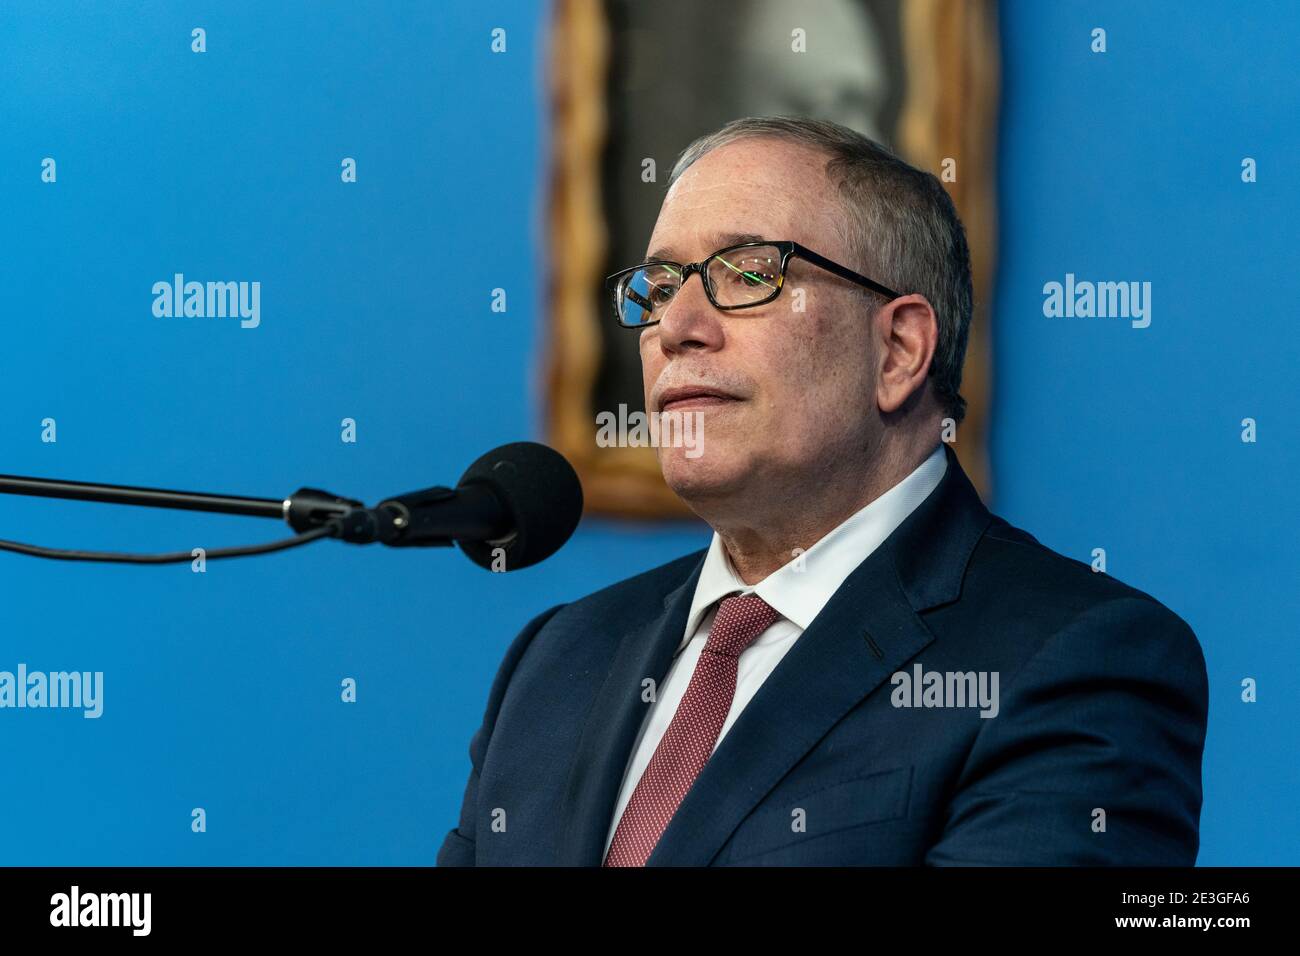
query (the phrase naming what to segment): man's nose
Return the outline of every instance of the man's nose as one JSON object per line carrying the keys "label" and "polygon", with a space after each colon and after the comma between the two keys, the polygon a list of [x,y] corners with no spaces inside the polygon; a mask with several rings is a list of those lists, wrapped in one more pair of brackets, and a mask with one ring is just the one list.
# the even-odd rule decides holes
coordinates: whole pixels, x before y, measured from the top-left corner
{"label": "man's nose", "polygon": [[711,304],[704,288],[704,275],[698,272],[689,276],[669,302],[658,326],[661,349],[667,352],[678,352],[693,349],[715,349],[721,347],[723,340],[723,328],[720,320],[722,313]]}

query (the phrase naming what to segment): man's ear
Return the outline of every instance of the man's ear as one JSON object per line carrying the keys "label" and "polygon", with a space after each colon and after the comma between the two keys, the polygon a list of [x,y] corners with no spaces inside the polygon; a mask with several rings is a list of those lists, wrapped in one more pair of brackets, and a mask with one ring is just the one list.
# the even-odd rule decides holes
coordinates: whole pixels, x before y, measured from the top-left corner
{"label": "man's ear", "polygon": [[877,313],[873,323],[879,348],[877,387],[877,402],[882,413],[888,414],[898,410],[914,393],[923,388],[937,345],[937,317],[929,301],[921,294],[909,294],[886,303]]}

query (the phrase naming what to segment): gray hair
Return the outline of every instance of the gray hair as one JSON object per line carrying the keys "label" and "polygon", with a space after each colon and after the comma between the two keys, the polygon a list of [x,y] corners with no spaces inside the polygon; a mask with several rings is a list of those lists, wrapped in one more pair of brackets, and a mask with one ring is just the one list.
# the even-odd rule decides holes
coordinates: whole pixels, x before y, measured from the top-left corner
{"label": "gray hair", "polygon": [[830,121],[774,116],[739,118],[692,142],[678,157],[667,184],[671,186],[687,168],[709,151],[744,138],[775,137],[819,149],[829,156],[825,173],[838,186],[846,218],[841,237],[859,261],[857,270],[902,293],[920,293],[930,302],[937,316],[938,342],[929,372],[936,395],[948,416],[960,423],[967,407],[959,391],[973,305],[970,255],[965,232],[951,199],[936,176],[910,165],[882,145],[853,130]]}

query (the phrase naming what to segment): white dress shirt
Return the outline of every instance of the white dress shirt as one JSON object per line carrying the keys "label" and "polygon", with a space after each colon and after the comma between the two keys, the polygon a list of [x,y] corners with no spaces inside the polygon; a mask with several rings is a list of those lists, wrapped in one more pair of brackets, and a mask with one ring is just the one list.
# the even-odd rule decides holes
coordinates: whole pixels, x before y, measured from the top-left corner
{"label": "white dress shirt", "polygon": [[730,595],[756,593],[778,612],[779,617],[746,648],[739,657],[735,695],[714,750],[756,692],[854,569],[866,559],[938,485],[948,467],[942,443],[907,477],[840,524],[801,555],[751,587],[739,578],[716,531],[713,536],[694,594],[682,640],[668,672],[646,714],[626,769],[605,844],[606,854],[625,807],[677,709],[706,643],[719,600]]}

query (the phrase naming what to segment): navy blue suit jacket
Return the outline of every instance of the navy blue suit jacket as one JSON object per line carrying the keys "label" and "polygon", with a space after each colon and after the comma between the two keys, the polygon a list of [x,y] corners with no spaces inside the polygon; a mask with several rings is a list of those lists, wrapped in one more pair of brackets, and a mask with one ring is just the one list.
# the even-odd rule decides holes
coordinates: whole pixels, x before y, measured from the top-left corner
{"label": "navy blue suit jacket", "polygon": [[[751,699],[698,776],[648,860],[648,865],[764,865],[1069,864],[1192,865],[1198,850],[1202,754],[1207,718],[1207,680],[1202,650],[1187,623],[1150,596],[1047,548],[986,509],[947,445],[948,471],[930,496],[852,573]],[[625,767],[647,708],[643,681],[662,682],[678,647],[704,554],[703,550],[551,610],[532,620],[511,644],[492,684],[482,724],[470,742],[471,769],[458,825],[445,834],[438,865],[599,865]],[[998,715],[981,718],[979,706],[903,707],[899,671],[913,675],[922,672],[998,674]]]}

